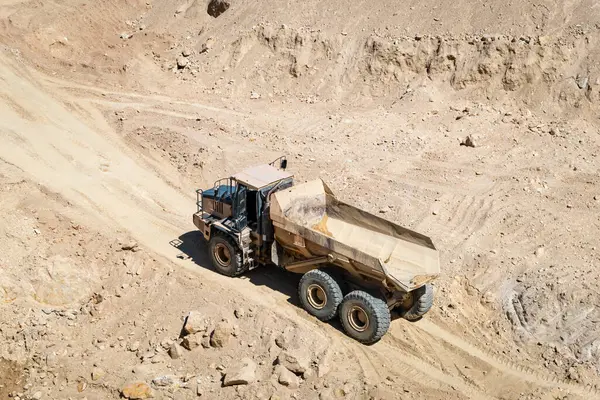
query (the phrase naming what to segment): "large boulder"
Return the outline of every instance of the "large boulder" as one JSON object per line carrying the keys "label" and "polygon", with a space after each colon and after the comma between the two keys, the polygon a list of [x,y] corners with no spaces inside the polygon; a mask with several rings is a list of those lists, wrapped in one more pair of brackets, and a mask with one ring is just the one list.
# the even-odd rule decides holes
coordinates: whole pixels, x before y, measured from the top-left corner
{"label": "large boulder", "polygon": [[210,345],[213,347],[223,347],[227,345],[230,339],[233,332],[233,326],[229,322],[225,321],[220,321],[216,326],[210,337]]}
{"label": "large boulder", "polygon": [[173,342],[170,346],[168,352],[169,352],[169,356],[173,359],[177,359],[181,357],[182,356],[182,352],[181,348],[177,343]]}
{"label": "large boulder", "polygon": [[215,18],[219,17],[222,13],[223,13],[230,7],[230,3],[229,0],[211,0],[209,3],[207,10],[207,13],[211,16]]}
{"label": "large boulder", "polygon": [[288,387],[292,389],[298,388],[300,384],[300,379],[293,372],[289,370],[285,367],[281,365],[277,365],[275,369],[275,373],[278,379],[278,382],[282,385]]}
{"label": "large boulder", "polygon": [[277,358],[276,363],[283,366],[289,370],[297,375],[300,375],[306,372],[310,367],[310,359],[297,351],[293,352],[289,351],[282,351]]}
{"label": "large boulder", "polygon": [[154,397],[153,391],[146,383],[142,382],[135,382],[125,385],[121,392],[124,397],[131,400],[141,400],[150,398]]}
{"label": "large boulder", "polygon": [[253,383],[256,379],[256,363],[252,360],[248,358],[245,358],[241,360],[240,364],[228,371],[224,378],[223,382],[223,386],[242,385]]}
{"label": "large boulder", "polygon": [[195,333],[185,336],[183,339],[181,345],[188,350],[192,350],[200,346],[202,343],[203,334],[201,333]]}
{"label": "large boulder", "polygon": [[206,318],[198,311],[190,311],[187,316],[184,323],[183,331],[183,335],[187,335],[207,331],[208,322]]}

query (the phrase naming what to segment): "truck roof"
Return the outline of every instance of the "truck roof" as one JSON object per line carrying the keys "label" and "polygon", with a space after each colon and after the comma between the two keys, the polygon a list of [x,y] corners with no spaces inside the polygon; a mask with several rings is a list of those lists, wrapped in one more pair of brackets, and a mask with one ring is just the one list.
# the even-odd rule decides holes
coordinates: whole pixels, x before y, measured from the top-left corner
{"label": "truck roof", "polygon": [[232,176],[237,181],[244,184],[253,190],[258,190],[271,184],[285,179],[293,177],[293,175],[283,170],[278,169],[268,164],[264,164],[248,168]]}

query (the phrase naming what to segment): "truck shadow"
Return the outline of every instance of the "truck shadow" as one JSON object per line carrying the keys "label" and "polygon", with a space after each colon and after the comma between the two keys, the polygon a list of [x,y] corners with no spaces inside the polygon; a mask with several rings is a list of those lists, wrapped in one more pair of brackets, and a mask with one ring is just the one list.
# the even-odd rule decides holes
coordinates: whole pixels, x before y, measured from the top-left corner
{"label": "truck shadow", "polygon": [[[253,284],[257,286],[265,286],[272,290],[282,293],[287,297],[287,302],[296,307],[302,309],[298,296],[297,290],[301,274],[292,273],[274,266],[261,266],[247,272],[240,277],[240,279],[247,279]],[[169,243],[181,251],[179,258],[190,259],[200,267],[210,270],[217,274],[214,270],[208,252],[208,247],[200,231],[196,230],[185,233]],[[343,332],[341,324],[337,318],[328,323],[338,331]]]}
{"label": "truck shadow", "polygon": [[[256,286],[265,286],[271,289],[282,293],[288,297],[288,302],[296,306],[300,306],[297,293],[297,286],[301,275],[295,274],[273,266],[258,266],[260,267],[247,272],[240,277],[242,279],[247,279]],[[190,259],[199,266],[217,273],[212,266],[211,260],[208,254],[208,247],[203,238],[201,232],[196,230],[188,232],[182,235],[177,239],[170,242],[172,246],[178,248],[181,252],[178,258]]]}

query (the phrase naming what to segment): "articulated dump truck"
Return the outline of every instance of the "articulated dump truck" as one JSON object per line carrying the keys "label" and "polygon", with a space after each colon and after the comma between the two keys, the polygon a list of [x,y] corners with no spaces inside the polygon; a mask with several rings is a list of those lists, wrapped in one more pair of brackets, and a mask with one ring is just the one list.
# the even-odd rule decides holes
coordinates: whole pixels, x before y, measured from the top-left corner
{"label": "articulated dump truck", "polygon": [[346,333],[351,337],[365,344],[375,343],[386,333],[393,318],[402,317],[410,321],[419,320],[433,305],[433,290],[430,283],[439,276],[440,269],[438,253],[430,238],[338,200],[321,179],[294,185],[293,175],[286,172],[287,160],[283,157],[270,164],[257,166],[216,182],[213,188],[207,190],[197,189],[197,211],[193,216],[193,222],[208,243],[208,249],[215,271],[233,277],[261,265],[272,265],[301,275],[298,291],[300,303],[311,314],[324,322],[338,316]]}

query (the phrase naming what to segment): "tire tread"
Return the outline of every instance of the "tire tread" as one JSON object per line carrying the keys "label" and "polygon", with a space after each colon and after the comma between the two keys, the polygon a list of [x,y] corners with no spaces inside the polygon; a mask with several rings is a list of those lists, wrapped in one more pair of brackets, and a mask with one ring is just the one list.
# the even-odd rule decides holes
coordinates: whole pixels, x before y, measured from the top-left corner
{"label": "tire tread", "polygon": [[[226,276],[232,277],[236,277],[244,273],[249,269],[249,265],[243,265],[242,260],[242,256],[241,251],[235,242],[228,235],[216,233],[214,234],[214,238],[220,238],[226,241],[230,245],[233,250],[234,255],[235,259],[235,263],[236,267],[234,271],[230,273],[228,272],[222,271],[216,268],[218,272]],[[212,244],[209,248],[211,253],[213,252]],[[211,254],[211,259],[213,259],[215,255]],[[211,242],[213,239],[211,237]]]}
{"label": "tire tread", "polygon": [[327,287],[328,296],[332,294],[332,301],[335,306],[330,313],[322,316],[314,316],[323,321],[328,321],[335,317],[338,311],[339,306],[343,299],[343,294],[338,283],[336,281],[330,274],[320,269],[314,269],[304,274],[300,280],[298,287],[298,294],[300,301],[306,310],[310,312],[304,302],[303,289],[303,283],[310,279],[314,279]]}
{"label": "tire tread", "polygon": [[[373,315],[377,329],[369,338],[361,339],[355,337],[355,339],[364,344],[371,344],[380,340],[389,329],[391,322],[391,316],[387,304],[383,300],[373,296],[365,291],[359,290],[355,290],[345,296],[343,302],[350,300],[357,300],[370,307],[373,311]],[[352,337],[354,337],[347,327],[344,319],[340,314],[340,318],[345,331]]]}
{"label": "tire tread", "polygon": [[434,295],[432,285],[427,284],[417,289],[412,294],[417,297],[414,301],[413,306],[404,313],[403,317],[410,321],[417,321],[430,310],[433,304]]}

